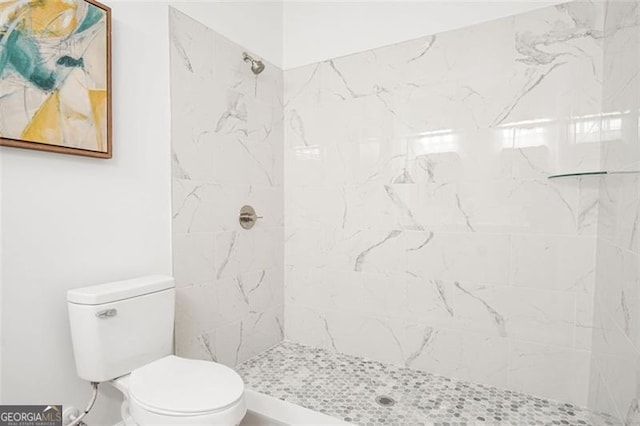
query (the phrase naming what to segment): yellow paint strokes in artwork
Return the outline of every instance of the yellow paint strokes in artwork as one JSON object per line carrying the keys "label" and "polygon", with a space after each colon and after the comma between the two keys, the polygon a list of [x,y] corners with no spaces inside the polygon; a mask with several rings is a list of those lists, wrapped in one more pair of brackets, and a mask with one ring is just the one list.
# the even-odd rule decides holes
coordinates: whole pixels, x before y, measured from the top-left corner
{"label": "yellow paint strokes in artwork", "polygon": [[21,138],[25,140],[55,145],[63,145],[63,134],[60,119],[61,119],[60,110],[60,96],[58,92],[54,92],[43,103],[23,132]]}
{"label": "yellow paint strokes in artwork", "polygon": [[93,114],[94,128],[96,132],[96,138],[98,145],[98,150],[106,153],[105,139],[106,141],[107,115],[107,90],[89,90],[89,97]]}
{"label": "yellow paint strokes in artwork", "polygon": [[76,1],[68,0],[31,0],[28,4],[29,11],[23,15],[23,20],[22,25],[25,29],[36,35],[44,37],[61,37],[70,35],[78,25],[77,17],[77,5]]}
{"label": "yellow paint strokes in artwork", "polygon": [[13,1],[8,1],[0,2],[0,12],[1,12],[10,8],[11,7],[15,6],[17,4],[18,0],[11,0]]}
{"label": "yellow paint strokes in artwork", "polygon": [[64,111],[64,115],[65,119],[71,121],[71,120],[78,121],[86,121],[89,119],[88,115],[82,113],[82,112],[72,110],[67,106],[69,105],[65,105]]}

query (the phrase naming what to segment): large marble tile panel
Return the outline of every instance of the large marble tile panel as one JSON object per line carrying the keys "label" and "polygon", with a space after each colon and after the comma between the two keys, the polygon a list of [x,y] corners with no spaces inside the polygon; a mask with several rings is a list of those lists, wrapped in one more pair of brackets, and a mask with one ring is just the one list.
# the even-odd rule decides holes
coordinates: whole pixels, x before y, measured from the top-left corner
{"label": "large marble tile panel", "polygon": [[640,174],[631,174],[622,177],[619,196],[619,216],[616,239],[617,244],[622,247],[635,253],[640,253]]}
{"label": "large marble tile panel", "polygon": [[410,318],[419,323],[426,324],[433,327],[445,327],[452,328],[457,325],[455,316],[456,308],[454,297],[455,286],[453,282],[434,279],[430,279],[415,277],[408,277],[406,280],[406,310],[405,315]]}
{"label": "large marble tile panel", "polygon": [[217,314],[219,318],[216,322],[215,326],[217,327],[238,322],[248,315],[250,311],[250,303],[248,295],[248,289],[244,288],[245,284],[249,289],[251,285],[255,286],[257,280],[248,281],[247,274],[218,279],[215,283],[217,294]]}
{"label": "large marble tile panel", "polygon": [[507,337],[563,346],[573,348],[574,343],[575,297],[573,293],[554,292],[530,288],[485,285],[457,282],[455,285],[456,291],[454,295],[456,309],[455,315],[465,329],[501,337]]}
{"label": "large marble tile panel", "polygon": [[335,343],[332,339],[328,324],[325,317],[319,309],[292,303],[287,303],[284,308],[285,322],[286,326],[285,331],[285,339],[325,349],[335,350]]}
{"label": "large marble tile panel", "polygon": [[280,151],[276,146],[279,142],[278,137],[279,133],[271,134],[276,122],[273,116],[273,106],[269,104],[246,99],[243,95],[233,92],[229,98],[227,108],[217,120],[217,124],[214,132],[218,135],[214,150],[214,178],[216,182],[227,184],[255,184],[267,186],[276,186],[279,163],[276,158]]}
{"label": "large marble tile panel", "polygon": [[634,71],[640,67],[638,51],[640,41],[637,22],[623,22],[630,19],[637,20],[637,10],[622,12],[623,7],[637,8],[636,2],[630,1],[608,7],[607,14],[607,34],[604,40],[605,50],[603,60],[603,69],[604,75],[603,108],[605,112],[618,112],[636,108],[638,104],[638,77]]}
{"label": "large marble tile panel", "polygon": [[405,330],[403,321],[395,319],[383,319],[352,312],[336,310],[323,310],[295,305],[285,307],[285,320],[287,324],[286,338],[298,341],[304,341],[319,347],[351,354],[375,354],[375,358],[383,358],[394,364],[402,364],[404,360],[404,349],[403,345],[407,340],[406,336],[411,330]]}
{"label": "large marble tile panel", "polygon": [[531,180],[519,181],[515,186],[510,198],[510,202],[515,208],[513,220],[514,231],[521,233],[565,234],[574,235],[579,234],[582,228],[579,216],[579,189],[573,180],[545,180]]}
{"label": "large marble tile panel", "polygon": [[222,316],[218,311],[218,284],[213,282],[205,283],[176,288],[176,322],[181,330],[187,330],[188,334],[201,333],[206,332],[213,329]]}
{"label": "large marble tile panel", "polygon": [[634,253],[606,242],[601,242],[599,247],[598,270],[598,282],[608,284],[598,288],[597,297],[597,302],[607,312],[618,327],[640,349],[640,334],[638,329],[640,325],[640,315],[638,301],[640,293],[640,257]]}
{"label": "large marble tile panel", "polygon": [[459,184],[448,182],[441,183],[435,182],[430,182],[417,185],[417,197],[413,211],[416,222],[426,230],[432,230],[436,232],[470,232],[470,221],[461,197]]}
{"label": "large marble tile panel", "polygon": [[593,335],[595,327],[594,322],[594,301],[595,295],[591,293],[587,293],[583,294],[576,294],[576,316],[574,332],[574,348],[580,350],[591,351],[593,347]]}
{"label": "large marble tile panel", "polygon": [[237,322],[226,324],[217,328],[216,331],[216,339],[214,352],[218,363],[233,367],[242,361],[241,352],[243,344],[244,332],[244,321],[237,321]]}
{"label": "large marble tile panel", "polygon": [[177,287],[212,282],[215,278],[215,233],[196,233],[194,234],[182,234],[174,235],[173,240],[173,275],[175,279]]}
{"label": "large marble tile panel", "polygon": [[352,234],[340,233],[328,257],[330,266],[337,269],[360,272],[377,273],[404,276],[407,266],[407,257],[404,250],[405,244],[405,237],[401,230],[393,229],[391,230],[370,230],[358,231]]}
{"label": "large marble tile panel", "polygon": [[576,221],[578,229],[578,234],[586,236],[597,236],[599,219],[600,197],[600,186],[601,178],[586,177],[578,178],[578,198],[577,217]]}
{"label": "large marble tile panel", "polygon": [[638,403],[638,372],[640,367],[638,365],[639,353],[624,333],[614,322],[606,311],[598,312],[598,307],[596,314],[599,321],[597,332],[594,336],[594,355],[593,359],[602,375],[617,411],[627,424],[636,424],[639,418],[637,409]]}
{"label": "large marble tile panel", "polygon": [[316,104],[320,101],[319,93],[320,89],[320,63],[316,63],[287,70],[284,72],[283,93],[285,110],[288,111],[303,106],[307,107],[311,105]]}
{"label": "large marble tile panel", "polygon": [[283,336],[282,306],[280,305],[260,313],[252,312],[239,322],[219,327],[216,331],[216,355],[219,362],[233,367],[242,362],[273,346],[282,340]]}
{"label": "large marble tile panel", "polygon": [[[343,173],[335,173],[336,169],[335,163],[329,157],[338,158],[338,153],[334,146],[329,147],[317,145],[312,145],[308,146],[298,146],[290,149],[286,149],[284,154],[286,166],[285,171],[285,180],[301,186],[313,186],[318,187],[334,185],[342,185],[345,180]],[[290,140],[286,135],[291,131],[285,128],[285,139]]]}
{"label": "large marble tile panel", "polygon": [[620,424],[623,424],[623,418],[617,410],[617,409],[604,379],[597,366],[596,362],[592,361],[589,382],[589,386],[588,405],[594,412],[607,413],[620,422]]}
{"label": "large marble tile panel", "polygon": [[[410,301],[410,295],[405,277],[399,276],[392,276],[385,274],[376,274],[362,273],[362,285],[361,296],[359,299],[351,298],[347,299],[347,303],[349,303],[357,309],[367,314],[379,317],[396,318],[403,318],[408,316],[408,309]],[[355,303],[354,304],[354,300],[359,300]]]}
{"label": "large marble tile panel", "polygon": [[289,266],[312,267],[325,267],[329,265],[329,255],[335,243],[335,237],[331,231],[325,228],[287,228],[285,231],[285,265]]}
{"label": "large marble tile panel", "polygon": [[512,99],[494,123],[496,125],[536,119],[559,118],[597,114],[601,107],[601,81],[602,33],[601,29],[604,12],[602,5],[588,2],[575,2],[547,8],[516,16],[514,21],[517,53],[516,58],[515,78],[511,80],[510,89],[514,94]]}
{"label": "large marble tile panel", "polygon": [[511,265],[511,281],[513,285],[588,294],[593,294],[594,284],[596,247],[596,237],[557,236],[547,235],[520,235],[516,234],[512,236]]}
{"label": "large marble tile panel", "polygon": [[284,272],[285,279],[284,298],[284,302],[285,306],[294,305],[315,307],[320,308],[328,305],[329,297],[325,282],[322,278],[322,269],[295,265],[297,266],[286,266]]}
{"label": "large marble tile panel", "polygon": [[243,298],[248,305],[250,312],[265,312],[275,306],[280,306],[283,302],[282,288],[283,280],[283,271],[279,269],[267,269],[240,275],[236,278],[242,294]]}
{"label": "large marble tile panel", "polygon": [[518,390],[527,389],[527,391],[542,397],[564,400],[579,405],[586,405],[590,363],[590,353],[586,351],[580,351],[568,348],[511,340],[509,346],[509,387]]}
{"label": "large marble tile panel", "polygon": [[215,248],[216,256],[215,262],[217,279],[228,277],[234,277],[241,273],[251,271],[252,260],[254,253],[254,235],[243,231],[229,231],[216,234]]}
{"label": "large marble tile panel", "polygon": [[509,264],[510,236],[506,234],[493,234],[472,232],[460,233],[447,233],[426,231],[424,232],[406,232],[407,272],[414,276],[431,279],[437,279],[451,281],[461,281],[484,282],[498,284],[507,284],[509,279]]}
{"label": "large marble tile panel", "polygon": [[[640,24],[638,9],[638,2],[631,0],[612,0],[606,4],[606,15],[604,24],[605,34],[607,38],[607,53],[618,50],[618,47],[626,45],[625,41],[629,36],[634,35],[637,37],[637,33],[633,32],[632,29]],[[620,41],[616,40],[617,35],[621,37]]]}
{"label": "large marble tile panel", "polygon": [[175,323],[175,353],[179,356],[187,358],[204,360],[217,362],[217,357],[215,351],[215,339],[216,335],[215,330],[211,330],[203,332],[199,332],[188,323]]}
{"label": "large marble tile panel", "polygon": [[418,135],[410,140],[410,152],[416,157],[416,182],[439,184],[451,182],[488,181],[507,179],[511,178],[514,161],[513,150],[514,134],[512,129],[486,129],[474,130],[466,129],[455,132]]}
{"label": "large marble tile panel", "polygon": [[[370,300],[367,300],[364,290],[365,281],[369,286],[368,279],[363,273],[352,271],[342,271],[325,268],[320,274],[325,295],[321,298],[322,304],[314,303],[313,305],[319,306],[323,311],[334,310],[357,313],[367,312],[368,308],[373,305]],[[398,298],[393,296],[392,299]]]}
{"label": "large marble tile panel", "polygon": [[[292,186],[287,189],[288,193],[288,208],[287,213],[288,225],[294,227],[311,227],[344,228],[349,211],[350,200],[347,197],[345,188],[336,185],[327,187],[305,186]],[[352,210],[361,211],[355,208]]]}
{"label": "large marble tile panel", "polygon": [[[515,68],[508,81],[505,98],[496,105],[493,114],[487,117],[490,126],[517,126],[523,124],[527,125],[532,122],[552,120],[566,120],[572,117],[590,116],[599,113],[601,107],[598,96],[602,88],[595,82],[590,85],[594,86],[586,93],[579,93],[584,86],[578,83],[572,84],[572,77],[582,71],[585,66],[593,67],[590,62],[575,59],[570,62],[559,62],[555,64],[546,64],[533,68],[522,65]],[[588,103],[588,106],[582,106],[581,103]]]}
{"label": "large marble tile panel", "polygon": [[510,126],[514,134],[514,177],[521,179],[542,179],[555,174],[599,170],[600,166],[601,117],[597,110],[590,114],[562,119],[549,118],[531,121]]}
{"label": "large marble tile panel", "polygon": [[170,17],[169,21],[172,61],[172,74],[178,70],[183,70],[199,77],[212,79],[214,70],[214,57],[212,53],[215,49],[215,34],[211,29],[178,10],[170,7],[169,11]]}
{"label": "large marble tile panel", "polygon": [[276,227],[259,227],[256,225],[253,229],[253,254],[248,263],[248,271],[253,271],[272,268],[282,270],[284,262],[284,249],[283,232],[282,228]]}
{"label": "large marble tile panel", "polygon": [[[258,216],[261,216],[257,225],[259,229],[268,228],[280,228],[281,230],[284,225],[284,192],[281,186],[274,187],[270,186],[257,186],[251,185],[243,195],[247,195],[237,202],[237,206],[230,206],[230,208],[235,207],[238,215],[242,205],[247,204],[254,207]],[[230,214],[228,219],[233,222],[235,226],[238,226],[238,216]],[[227,229],[234,229],[230,227]],[[283,235],[279,237],[282,239]]]}
{"label": "large marble tile panel", "polygon": [[207,182],[173,178],[172,183],[172,230],[174,234],[180,234],[204,232],[218,232],[223,229],[221,225],[223,221],[221,213],[218,208],[223,190],[221,186]]}
{"label": "large marble tile panel", "polygon": [[199,129],[187,123],[183,129],[177,128],[177,125],[172,128],[172,139],[176,140],[178,139],[183,140],[183,143],[172,146],[172,174],[175,178],[186,179],[192,179],[202,181],[214,182],[214,152],[215,148],[214,135],[212,129]]}
{"label": "large marble tile panel", "polygon": [[508,346],[507,339],[483,335],[443,329],[429,329],[419,347],[408,358],[406,366],[454,378],[506,388],[508,384],[507,365]]}
{"label": "large marble tile panel", "polygon": [[282,268],[283,256],[283,242],[281,238],[282,230],[278,228],[260,228],[256,225],[250,232],[244,230],[223,232],[216,235],[216,277],[221,278],[259,270],[275,268]]}
{"label": "large marble tile panel", "polygon": [[376,358],[395,365],[404,365],[416,350],[429,331],[430,327],[414,324],[401,319],[373,316],[341,311],[328,310],[324,312],[327,326],[325,330],[329,337],[330,345],[333,350],[358,356],[369,356],[374,352]]}
{"label": "large marble tile panel", "polygon": [[519,182],[514,180],[495,180],[491,181],[475,180],[458,184],[455,205],[458,211],[456,216],[465,223],[465,230],[473,232],[484,232],[507,233],[519,228],[523,220],[522,206],[516,200],[514,194],[519,188]]}
{"label": "large marble tile panel", "polygon": [[614,241],[617,232],[619,219],[618,215],[619,203],[619,189],[621,176],[612,175],[604,179],[599,179],[598,226],[598,238],[601,240],[606,240],[610,242]]}
{"label": "large marble tile panel", "polygon": [[347,208],[347,219],[351,223],[360,220],[360,229],[379,230],[393,229],[419,231],[424,229],[424,219],[420,217],[419,202],[420,198],[418,185],[409,182],[405,183],[389,184],[370,183],[346,188]]}
{"label": "large marble tile panel", "polygon": [[638,160],[640,157],[640,151],[638,133],[638,117],[637,112],[638,108],[637,105],[634,109],[617,112],[613,112],[609,115],[603,116],[603,166],[612,171],[633,171],[638,169]]}
{"label": "large marble tile panel", "polygon": [[[382,102],[375,98],[364,98],[330,103],[303,109],[287,109],[285,120],[285,131],[287,135],[288,153],[287,161],[293,169],[286,171],[294,181],[301,185],[324,185],[328,183],[351,184],[370,182],[390,182],[397,177],[401,156],[408,154],[406,141],[395,136],[395,123],[397,119]],[[312,166],[314,170],[305,170]]]}
{"label": "large marble tile panel", "polygon": [[477,78],[472,81],[452,81],[430,86],[406,89],[390,92],[382,92],[379,97],[397,117],[398,132],[400,136],[412,138],[423,136],[428,138],[441,132],[445,133],[453,131],[485,129],[496,126],[496,117],[500,115],[511,98],[509,90],[504,90],[504,81],[509,81],[513,73],[508,69],[497,76],[493,75],[482,78]]}

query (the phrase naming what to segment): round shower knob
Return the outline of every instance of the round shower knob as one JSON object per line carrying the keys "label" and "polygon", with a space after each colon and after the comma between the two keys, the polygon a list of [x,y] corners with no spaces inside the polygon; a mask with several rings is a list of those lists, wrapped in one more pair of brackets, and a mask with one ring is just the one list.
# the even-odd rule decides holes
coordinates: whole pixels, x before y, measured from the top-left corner
{"label": "round shower knob", "polygon": [[253,228],[257,220],[262,218],[262,216],[257,216],[255,210],[252,206],[246,205],[240,209],[239,222],[242,228],[247,229],[247,230]]}

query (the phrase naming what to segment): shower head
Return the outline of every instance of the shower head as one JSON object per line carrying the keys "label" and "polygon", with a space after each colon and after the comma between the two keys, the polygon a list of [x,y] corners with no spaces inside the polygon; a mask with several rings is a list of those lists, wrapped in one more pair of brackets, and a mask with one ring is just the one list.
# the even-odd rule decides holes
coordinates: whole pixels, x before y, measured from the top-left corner
{"label": "shower head", "polygon": [[243,52],[243,60],[246,62],[251,63],[251,69],[254,74],[257,75],[261,73],[264,70],[265,66],[263,62],[259,60],[257,60],[250,56],[247,52]]}

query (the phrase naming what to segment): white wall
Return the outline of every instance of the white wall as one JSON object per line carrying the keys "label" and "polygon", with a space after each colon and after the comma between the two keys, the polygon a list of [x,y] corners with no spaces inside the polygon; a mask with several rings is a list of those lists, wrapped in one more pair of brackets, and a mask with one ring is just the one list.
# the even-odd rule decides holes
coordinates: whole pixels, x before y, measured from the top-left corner
{"label": "white wall", "polygon": [[284,10],[284,52],[283,69],[288,69],[387,45],[401,42],[427,35],[434,34],[524,12],[549,5],[562,3],[562,1],[519,1],[515,0],[498,2],[478,1],[362,1],[352,2],[318,1],[285,1]]}
{"label": "white wall", "polygon": [[[171,272],[170,232],[170,143],[169,112],[167,8],[161,4],[113,3],[114,157],[111,161],[7,148],[2,148],[2,230],[2,250],[5,267],[2,271],[3,295],[2,315],[3,325],[2,379],[3,403],[59,403],[84,407],[90,394],[88,385],[77,378],[72,354],[65,299],[67,289],[145,274]],[[92,417],[97,425],[115,419],[119,411],[117,394],[112,391],[101,395]]]}

